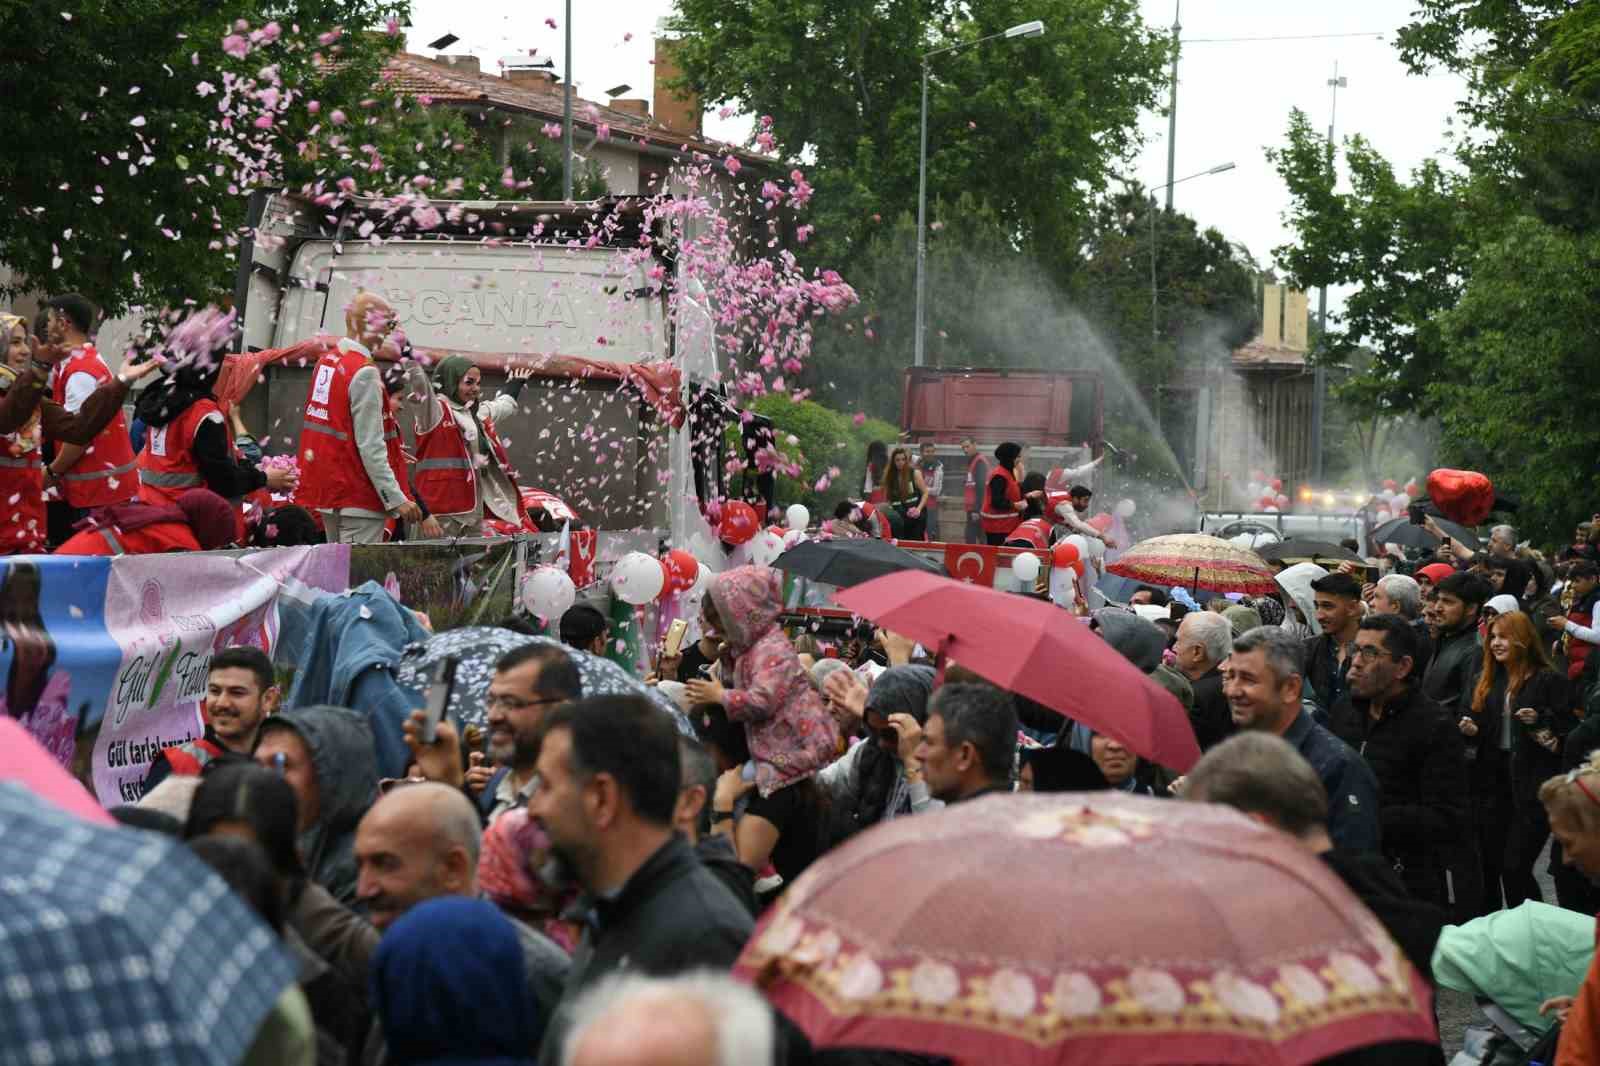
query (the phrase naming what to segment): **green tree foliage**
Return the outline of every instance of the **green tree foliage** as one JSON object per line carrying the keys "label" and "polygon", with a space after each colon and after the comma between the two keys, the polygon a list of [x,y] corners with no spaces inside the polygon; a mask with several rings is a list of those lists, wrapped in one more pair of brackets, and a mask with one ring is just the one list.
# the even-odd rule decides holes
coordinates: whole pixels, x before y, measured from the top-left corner
{"label": "green tree foliage", "polygon": [[[866,465],[866,448],[871,441],[880,440],[893,447],[899,428],[879,419],[867,419],[858,425],[852,416],[811,400],[798,401],[789,395],[773,393],[759,398],[748,405],[750,409],[773,420],[779,445],[789,459],[800,464],[804,476],[797,478],[779,475],[776,496],[780,508],[797,502],[806,505],[817,518],[831,517],[835,504],[847,498],[859,499]],[[731,452],[739,448],[738,426],[729,426],[727,446]],[[816,487],[826,477],[828,482],[821,490]],[[839,475],[829,477],[831,468],[839,470]]]}

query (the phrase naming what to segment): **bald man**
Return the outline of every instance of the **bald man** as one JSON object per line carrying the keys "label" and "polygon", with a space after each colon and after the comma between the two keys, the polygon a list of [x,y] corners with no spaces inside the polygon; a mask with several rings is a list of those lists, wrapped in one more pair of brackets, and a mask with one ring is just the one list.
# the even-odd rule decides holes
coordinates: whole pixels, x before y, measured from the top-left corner
{"label": "bald man", "polygon": [[[363,817],[356,832],[355,853],[358,871],[357,899],[366,906],[372,924],[383,932],[415,904],[444,895],[478,896],[477,869],[482,829],[478,811],[459,789],[431,782],[398,786],[382,797]],[[546,1017],[560,998],[570,961],[565,952],[546,936],[511,918],[522,943],[531,1009]]]}
{"label": "bald man", "polygon": [[389,344],[396,322],[392,308],[379,295],[363,292],[354,297],[346,309],[346,336],[324,352],[315,367],[306,405],[299,445],[301,479],[295,499],[301,505],[320,512],[329,543],[380,543],[390,518],[420,523],[423,514],[405,488],[408,478],[399,427],[372,352]]}
{"label": "bald man", "polygon": [[745,1066],[770,1066],[775,1061],[776,1034],[773,1016],[765,1001],[753,989],[724,975],[705,971],[666,979],[629,975],[612,978],[588,991],[575,1007],[572,1028],[562,1054],[560,1066],[723,1066],[735,1063]]}

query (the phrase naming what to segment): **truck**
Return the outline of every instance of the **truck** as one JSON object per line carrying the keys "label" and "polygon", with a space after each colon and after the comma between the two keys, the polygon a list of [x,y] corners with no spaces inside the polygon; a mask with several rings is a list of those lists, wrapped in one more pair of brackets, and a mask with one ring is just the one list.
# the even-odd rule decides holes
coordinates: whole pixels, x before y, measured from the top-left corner
{"label": "truck", "polygon": [[[349,197],[330,206],[293,193],[259,192],[250,202],[251,239],[243,245],[234,298],[246,352],[287,348],[323,334],[344,335],[344,308],[359,290],[385,296],[414,351],[427,358],[464,354],[480,368],[488,396],[510,366],[532,363],[537,373],[522,394],[519,412],[498,427],[522,482],[572,503],[591,529],[652,530],[681,544],[699,522],[694,501],[721,493],[721,454],[692,455],[688,431],[674,431],[640,391],[623,384],[631,370],[668,368],[670,385],[685,410],[737,417],[722,397],[711,321],[698,281],[680,279],[673,252],[675,234],[651,218],[638,198],[611,198],[580,205],[546,202],[432,201],[443,221],[421,233],[391,201]],[[311,366],[273,363],[242,406],[246,420],[276,453],[299,435]],[[669,296],[680,282],[690,288],[676,315],[669,310]],[[694,430],[697,439],[721,442],[721,425]],[[605,243],[589,248],[583,238],[601,229]],[[402,426],[410,448],[413,427]]]}
{"label": "truck", "polygon": [[[1004,440],[1023,444],[1028,468],[1035,471],[1072,470],[1086,466],[1103,455],[1104,381],[1100,372],[1085,370],[908,367],[904,373],[901,429],[912,444],[931,442],[945,469],[945,490],[940,498],[940,530],[947,538],[959,534],[965,524],[962,490],[966,463],[959,442],[971,436],[986,457]],[[1093,473],[1082,476],[1094,488]]]}

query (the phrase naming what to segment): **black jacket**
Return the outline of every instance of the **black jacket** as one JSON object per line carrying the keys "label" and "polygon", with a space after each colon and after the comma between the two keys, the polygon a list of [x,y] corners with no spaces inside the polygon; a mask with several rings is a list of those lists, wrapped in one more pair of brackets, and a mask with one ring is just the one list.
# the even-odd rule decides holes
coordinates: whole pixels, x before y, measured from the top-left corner
{"label": "black jacket", "polygon": [[1345,678],[1350,661],[1348,656],[1341,665],[1337,658],[1338,643],[1332,634],[1325,632],[1304,642],[1305,681],[1314,689],[1316,705],[1329,712],[1345,695]]}
{"label": "black jacket", "polygon": [[1443,927],[1449,920],[1442,908],[1415,898],[1409,893],[1389,862],[1374,854],[1333,850],[1320,856],[1325,863],[1377,917],[1416,969],[1432,984],[1431,959]]}
{"label": "black jacket", "polygon": [[1385,707],[1381,719],[1372,719],[1369,701],[1349,694],[1334,707],[1330,715],[1332,732],[1356,749],[1371,768],[1379,785],[1379,814],[1384,854],[1403,867],[1402,876],[1413,895],[1436,901],[1444,898],[1444,870],[1463,859],[1470,837],[1468,769],[1464,739],[1452,717],[1413,685],[1400,701]]}
{"label": "black jacket", "polygon": [[1190,718],[1197,740],[1202,751],[1207,751],[1236,732],[1228,702],[1223,692],[1223,679],[1219,668],[1214,667],[1211,671],[1190,682],[1194,698]]}
{"label": "black jacket", "polygon": [[712,833],[701,838],[695,847],[695,853],[700,862],[724,884],[746,910],[753,916],[758,912],[758,904],[755,893],[753,871],[739,860],[728,836]]}
{"label": "black jacket", "polygon": [[729,970],[754,928],[750,914],[714,873],[705,868],[683,836],[675,834],[633,874],[612,899],[584,898],[579,905],[585,916],[585,931],[574,956],[563,996],[547,1027],[538,1062],[559,1062],[573,1004],[583,992],[612,974],[630,970],[653,976],[669,976],[696,969]]}
{"label": "black jacket", "polygon": [[[1538,712],[1538,719],[1531,727],[1513,719],[1511,723],[1510,775],[1513,804],[1521,810],[1538,803],[1537,794],[1542,782],[1562,771],[1561,746],[1552,752],[1534,738],[1543,729],[1548,729],[1559,739],[1564,740],[1579,723],[1570,708],[1570,686],[1566,679],[1553,670],[1545,669],[1528,679],[1512,698],[1512,711],[1530,706]],[[1478,734],[1467,741],[1473,756],[1475,781],[1491,780],[1490,766],[1495,757],[1505,758],[1498,744],[1505,711],[1506,674],[1501,671],[1485,700],[1482,712],[1474,713],[1469,702],[1462,707],[1462,713],[1473,718],[1478,724]],[[1470,701],[1472,691],[1470,686],[1466,698]]]}
{"label": "black jacket", "polygon": [[1423,676],[1422,689],[1427,697],[1443,707],[1449,713],[1459,716],[1462,711],[1462,699],[1482,651],[1478,644],[1476,625],[1468,625],[1452,633],[1441,633],[1435,645],[1433,655]]}

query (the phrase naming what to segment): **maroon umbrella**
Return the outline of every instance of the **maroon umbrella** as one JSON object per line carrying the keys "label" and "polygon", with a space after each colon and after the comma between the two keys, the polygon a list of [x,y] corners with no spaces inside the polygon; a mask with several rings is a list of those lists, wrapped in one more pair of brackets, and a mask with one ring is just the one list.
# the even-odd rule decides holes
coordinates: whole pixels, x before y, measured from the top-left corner
{"label": "maroon umbrella", "polygon": [[1122,743],[1127,749],[1166,768],[1187,772],[1201,754],[1185,710],[1174,697],[1141,672],[1073,615],[1049,603],[925,573],[908,571],[880,577],[835,594],[835,602],[889,630],[913,640],[1002,687],[1028,697]]}

